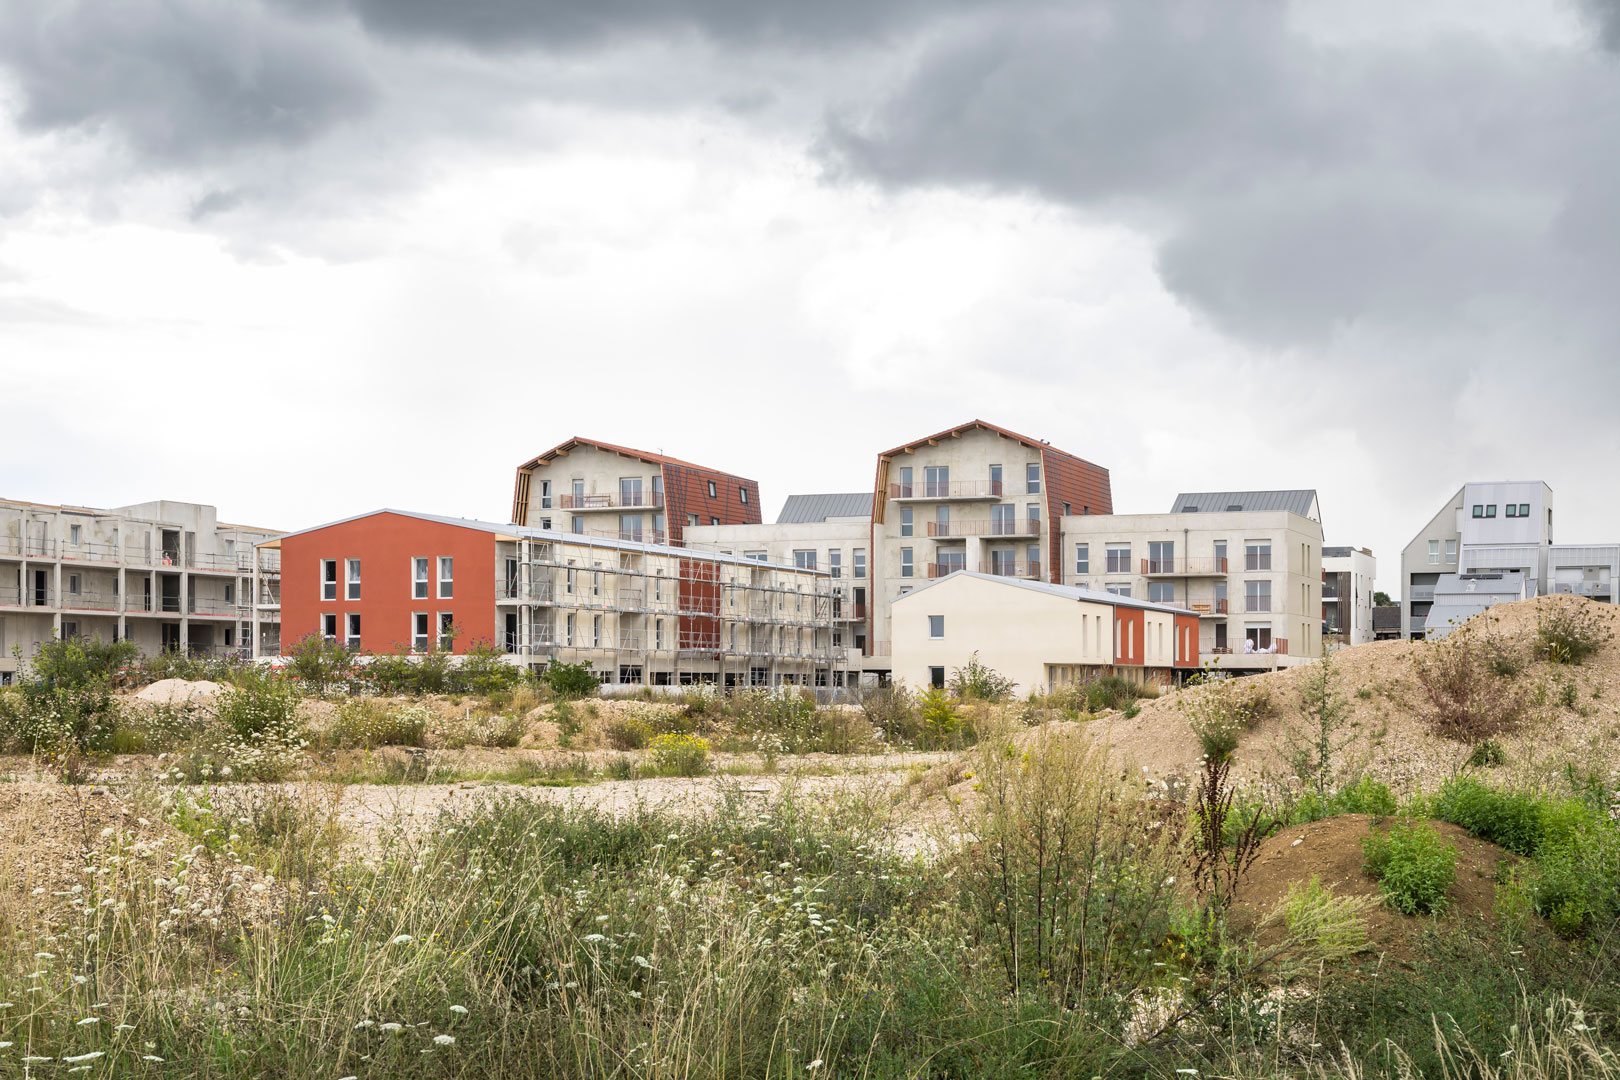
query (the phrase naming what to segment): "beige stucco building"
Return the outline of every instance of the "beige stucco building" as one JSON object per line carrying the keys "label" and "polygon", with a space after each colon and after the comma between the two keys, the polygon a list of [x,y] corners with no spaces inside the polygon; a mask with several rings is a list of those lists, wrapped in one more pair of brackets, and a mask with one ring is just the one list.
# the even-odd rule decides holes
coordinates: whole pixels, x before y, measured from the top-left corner
{"label": "beige stucco building", "polygon": [[1171,514],[1070,516],[1063,520],[1064,583],[1141,599],[1198,615],[1200,650],[1211,667],[1239,669],[1282,667],[1321,656],[1323,534],[1315,491],[1185,493],[1177,496]]}

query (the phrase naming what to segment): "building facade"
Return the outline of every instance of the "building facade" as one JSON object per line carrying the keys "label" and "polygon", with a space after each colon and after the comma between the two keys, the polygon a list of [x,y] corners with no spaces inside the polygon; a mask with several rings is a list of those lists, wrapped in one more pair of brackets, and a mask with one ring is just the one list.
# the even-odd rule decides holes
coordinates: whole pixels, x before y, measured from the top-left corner
{"label": "building facade", "polygon": [[871,588],[869,561],[871,494],[864,492],[789,496],[773,524],[687,527],[684,538],[687,549],[714,551],[755,561],[789,565],[827,574],[831,590],[831,649],[848,685],[855,685],[864,667]]}
{"label": "building facade", "polygon": [[881,674],[892,651],[889,623],[890,604],[927,582],[964,570],[1029,581],[1059,582],[1060,521],[1070,515],[1104,515],[1113,513],[1109,471],[1045,443],[979,420],[975,420],[879,453],[872,500],[871,543],[872,598],[866,644],[872,670]]}
{"label": "building facade", "polygon": [[1323,633],[1345,645],[1360,645],[1374,640],[1373,615],[1373,600],[1376,578],[1376,560],[1370,549],[1350,546],[1330,546],[1322,548],[1322,611]]}
{"label": "building facade", "polygon": [[641,542],[680,544],[687,527],[761,523],[758,482],[660,454],[575,437],[518,466],[511,519],[515,524],[597,537]]}
{"label": "building facade", "polygon": [[51,639],[77,637],[132,641],[146,654],[171,649],[194,653],[250,655],[278,648],[279,569],[273,554],[256,558],[257,544],[278,534],[273,530],[219,522],[213,506],[171,501],[157,501],[110,509],[0,501],[0,676],[11,677],[19,665],[12,648],[17,647],[25,661]]}
{"label": "building facade", "polygon": [[603,683],[630,686],[708,683],[727,686],[838,685],[844,681],[832,643],[834,626],[831,576],[822,570],[659,544],[383,509],[271,540],[283,567],[283,636],[289,644],[312,632],[341,641],[356,651],[418,653],[438,648],[462,654],[475,642],[490,642],[520,665],[587,662]]}
{"label": "building facade", "polygon": [[1049,692],[1111,672],[1165,684],[1200,668],[1198,617],[1187,611],[1153,604],[1116,594],[965,570],[927,583],[896,599],[892,605],[893,675],[914,687],[945,685],[952,672],[966,666],[973,657],[1015,682],[1015,693]]}
{"label": "building facade", "polygon": [[1215,667],[1244,670],[1287,666],[1322,656],[1322,529],[1315,491],[1290,491],[1195,493],[1179,494],[1168,514],[1094,516],[1074,515],[1062,519],[1063,579],[1067,585],[1136,599],[1197,615],[1200,653]]}

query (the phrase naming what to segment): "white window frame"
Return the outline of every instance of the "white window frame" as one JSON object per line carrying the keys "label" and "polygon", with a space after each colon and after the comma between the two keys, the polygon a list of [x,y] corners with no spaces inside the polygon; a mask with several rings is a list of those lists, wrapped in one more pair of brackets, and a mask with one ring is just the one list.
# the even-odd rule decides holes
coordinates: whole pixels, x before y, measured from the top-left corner
{"label": "white window frame", "polygon": [[338,559],[320,559],[319,563],[318,582],[318,596],[323,601],[336,601],[338,597],[339,584],[338,579]]}
{"label": "white window frame", "polygon": [[453,556],[441,556],[437,557],[438,579],[437,599],[454,599],[454,561]]}
{"label": "white window frame", "polygon": [[432,639],[431,625],[428,612],[412,612],[412,650],[418,652],[427,652]]}
{"label": "white window frame", "polygon": [[346,558],[345,563],[345,599],[350,600],[361,600],[361,560],[357,558]]}
{"label": "white window frame", "polygon": [[425,599],[429,598],[431,568],[432,564],[431,557],[412,557],[410,570],[412,583],[412,599]]}
{"label": "white window frame", "polygon": [[1089,541],[1075,544],[1075,573],[1081,575],[1089,575]]}
{"label": "white window frame", "polygon": [[945,636],[944,615],[928,615],[929,640],[943,640]]}
{"label": "white window frame", "polygon": [[344,641],[345,647],[356,651],[360,649],[362,623],[360,623],[361,612],[346,612],[344,622]]}
{"label": "white window frame", "polygon": [[1037,462],[1026,463],[1026,494],[1040,494],[1042,489],[1041,465]]}
{"label": "white window frame", "polygon": [[914,549],[909,547],[904,547],[900,549],[901,567],[901,578],[910,578],[915,576]]}

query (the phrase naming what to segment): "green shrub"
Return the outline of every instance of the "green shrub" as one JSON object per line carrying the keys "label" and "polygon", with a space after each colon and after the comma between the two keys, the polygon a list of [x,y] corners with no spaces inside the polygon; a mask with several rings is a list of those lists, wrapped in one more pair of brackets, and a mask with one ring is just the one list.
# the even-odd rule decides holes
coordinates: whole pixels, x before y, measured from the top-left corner
{"label": "green shrub", "polygon": [[1444,840],[1432,825],[1422,822],[1396,825],[1386,832],[1375,832],[1363,841],[1364,870],[1379,883],[1388,904],[1407,914],[1443,912],[1446,904],[1446,895],[1455,878],[1456,848]]}
{"label": "green shrub", "polygon": [[541,678],[554,696],[563,701],[594,696],[600,689],[601,683],[586,661],[573,664],[552,663],[544,669]]}
{"label": "green shrub", "polygon": [[347,683],[355,672],[355,655],[336,639],[329,639],[316,632],[311,632],[293,643],[287,651],[288,660],[287,671],[313,693],[322,695]]}
{"label": "green shrub", "polygon": [[950,680],[950,689],[953,695],[962,700],[975,700],[997,703],[1004,701],[1011,697],[1016,685],[1012,680],[980,662],[978,652],[973,651],[966,666],[953,670]]}
{"label": "green shrub", "polygon": [[896,679],[886,683],[861,687],[858,694],[859,705],[866,720],[877,737],[897,743],[914,743],[921,735],[920,716],[915,698],[907,689],[903,680]]}
{"label": "green shrub", "polygon": [[351,698],[340,704],[331,733],[332,741],[341,748],[371,748],[388,745],[419,747],[424,746],[431,715],[427,708],[419,705],[391,708],[374,699]]}
{"label": "green shrub", "polygon": [[936,687],[931,687],[918,696],[918,702],[924,741],[933,747],[943,747],[951,744],[962,727],[962,717],[944,689]]}
{"label": "green shrub", "polygon": [[[453,679],[456,687],[466,692],[487,696],[503,691],[510,692],[525,681],[526,673],[519,667],[506,661],[504,652],[485,639],[471,643],[461,662],[453,671]],[[592,691],[598,685],[593,676]]]}
{"label": "green shrub", "polygon": [[1212,758],[1219,759],[1229,756],[1236,751],[1242,733],[1253,729],[1263,720],[1276,712],[1269,685],[1248,679],[1226,678],[1210,682],[1190,693],[1184,693],[1177,699],[1177,706],[1187,718],[1190,727],[1199,740],[1204,754]]}
{"label": "green shrub", "polygon": [[604,725],[604,734],[610,745],[619,750],[632,750],[644,748],[653,736],[651,727],[639,717],[622,715],[615,717]]}
{"label": "green shrub", "polygon": [[18,686],[0,694],[0,745],[25,751],[108,751],[118,727],[120,708],[112,693],[112,679],[133,654],[134,647],[130,642],[104,643],[99,640],[68,639],[45,642],[29,662]]}
{"label": "green shrub", "polygon": [[649,745],[649,757],[653,770],[660,775],[688,777],[702,775],[708,771],[710,746],[706,740],[694,736],[681,734],[663,734],[652,739]]}
{"label": "green shrub", "polygon": [[413,655],[406,646],[398,646],[394,652],[373,656],[359,671],[359,677],[374,693],[387,696],[417,696],[443,693],[451,688],[450,669],[452,658],[450,653],[436,649]]}
{"label": "green shrub", "polygon": [[1541,820],[1539,802],[1530,796],[1498,791],[1473,778],[1461,777],[1447,782],[1434,799],[1432,813],[1434,817],[1460,826],[1475,836],[1522,855],[1533,856],[1541,838]]}
{"label": "green shrub", "polygon": [[1507,759],[1505,751],[1501,744],[1495,739],[1485,739],[1474,747],[1467,760],[1467,765],[1474,768],[1496,767],[1505,764]]}
{"label": "green shrub", "polygon": [[1599,651],[1612,637],[1612,630],[1599,605],[1579,598],[1553,601],[1539,612],[1535,650],[1538,656],[1556,663],[1579,664]]}

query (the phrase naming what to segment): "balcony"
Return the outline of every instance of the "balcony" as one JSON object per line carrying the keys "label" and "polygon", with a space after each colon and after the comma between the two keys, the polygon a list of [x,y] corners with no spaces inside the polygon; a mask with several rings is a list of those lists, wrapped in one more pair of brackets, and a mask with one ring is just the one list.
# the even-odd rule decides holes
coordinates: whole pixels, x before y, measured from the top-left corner
{"label": "balcony", "polygon": [[118,597],[108,594],[85,592],[75,594],[70,592],[64,598],[62,606],[64,610],[78,610],[115,612],[119,606]]}
{"label": "balcony", "polygon": [[931,562],[926,565],[926,576],[931,579],[940,578],[966,569],[965,564],[958,562],[945,562],[941,563]]}
{"label": "balcony", "polygon": [[1610,596],[1611,586],[1609,582],[1596,581],[1592,582],[1582,581],[1580,582],[1554,582],[1553,592],[1557,594],[1565,594],[1596,598]]}
{"label": "balcony", "polygon": [[665,504],[663,491],[633,491],[583,495],[565,494],[557,497],[558,508],[564,510],[600,510],[662,508]]}
{"label": "balcony", "polygon": [[994,576],[1041,580],[1043,564],[1039,561],[1008,559],[1010,560],[988,560],[980,563],[980,572]]}
{"label": "balcony", "polygon": [[1214,654],[1256,658],[1288,654],[1288,639],[1277,637],[1272,639],[1270,645],[1265,648],[1256,648],[1252,651],[1247,651],[1241,643],[1238,647],[1223,646],[1212,647],[1209,651]]}
{"label": "balcony", "polygon": [[1229,571],[1229,559],[1225,557],[1202,557],[1198,558],[1184,557],[1180,559],[1170,558],[1144,558],[1140,560],[1142,574],[1146,576],[1225,576]]}
{"label": "balcony", "polygon": [[1408,589],[1408,600],[1412,602],[1431,602],[1434,600],[1435,590],[1434,586],[1413,586]]}
{"label": "balcony", "polygon": [[892,482],[889,486],[889,499],[898,501],[913,500],[941,501],[952,500],[989,500],[1003,498],[1004,482],[980,481],[946,481],[905,484]]}
{"label": "balcony", "polygon": [[1322,587],[1322,599],[1324,602],[1331,601],[1337,601],[1340,597],[1339,589],[1335,586],[1324,584]]}
{"label": "balcony", "polygon": [[1244,613],[1271,613],[1273,609],[1271,595],[1245,596],[1243,609]]}
{"label": "balcony", "polygon": [[1410,619],[1410,633],[1424,633],[1426,630],[1427,615],[1412,615]]}
{"label": "balcony", "polygon": [[626,542],[663,545],[669,543],[666,531],[645,530],[588,530],[578,533],[569,533],[568,535],[586,536],[592,538],[614,540]]}
{"label": "balcony", "polygon": [[972,519],[927,522],[926,536],[940,538],[954,538],[972,536],[994,536],[1031,537],[1039,535],[1040,521],[1016,519]]}

